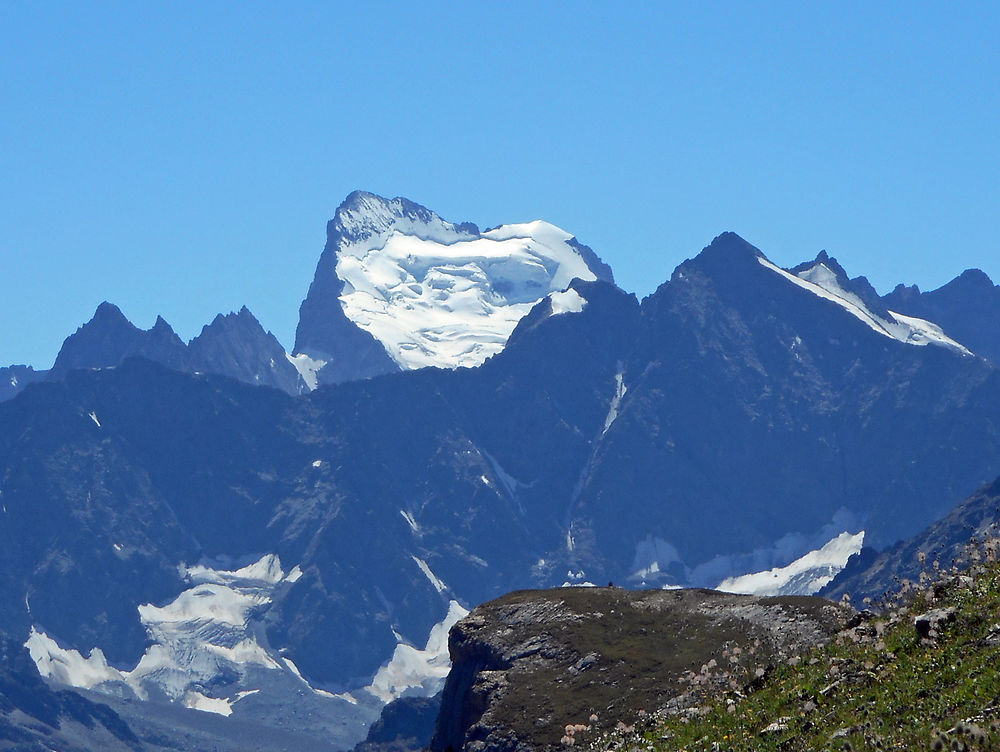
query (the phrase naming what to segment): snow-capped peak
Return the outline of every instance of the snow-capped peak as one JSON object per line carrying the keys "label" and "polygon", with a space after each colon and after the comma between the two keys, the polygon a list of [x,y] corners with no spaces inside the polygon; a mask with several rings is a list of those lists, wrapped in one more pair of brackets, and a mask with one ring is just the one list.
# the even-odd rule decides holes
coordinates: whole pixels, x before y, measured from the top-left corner
{"label": "snow-capped peak", "polygon": [[797,268],[796,274],[779,267],[761,255],[756,258],[761,265],[782,276],[794,284],[822,298],[835,303],[880,334],[907,344],[919,346],[934,345],[942,346],[959,352],[963,355],[971,356],[972,352],[945,334],[940,326],[932,322],[887,311],[888,317],[873,312],[860,296],[846,288],[842,277],[823,261]]}
{"label": "snow-capped peak", "polygon": [[480,234],[475,224],[467,223],[458,225],[445,221],[434,212],[404,198],[387,199],[368,192],[354,191],[337,210],[333,223],[334,228],[338,231],[345,245],[368,246],[375,249],[393,231],[403,232],[427,240],[437,240],[441,242],[451,242],[462,237],[470,238]]}
{"label": "snow-capped peak", "polygon": [[[336,276],[344,283],[338,300],[348,319],[375,338],[399,367],[405,370],[431,366],[452,368],[478,365],[501,350],[520,319],[543,297],[566,290],[574,278],[590,281],[611,276],[590,249],[579,244],[571,234],[545,221],[505,225],[480,233],[476,225],[448,223],[433,212],[402,198],[386,199],[366,193],[354,193],[338,211],[332,225],[336,232]],[[561,312],[574,312],[583,308],[572,294],[556,300]]]}

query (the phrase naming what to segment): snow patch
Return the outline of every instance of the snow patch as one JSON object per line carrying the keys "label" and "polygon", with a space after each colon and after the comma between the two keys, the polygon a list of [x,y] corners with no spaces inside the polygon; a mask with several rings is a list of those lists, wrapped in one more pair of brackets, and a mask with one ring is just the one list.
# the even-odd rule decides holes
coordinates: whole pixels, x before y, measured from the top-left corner
{"label": "snow patch", "polygon": [[725,579],[717,585],[716,589],[727,592],[767,596],[774,595],[812,595],[829,583],[844,567],[851,556],[860,552],[866,534],[862,531],[854,535],[844,532],[828,542],[821,548],[808,553],[785,566]]}
{"label": "snow patch", "polygon": [[627,391],[627,387],[624,382],[624,374],[621,363],[619,363],[619,369],[615,376],[616,382],[616,387],[609,406],[609,411],[606,417],[602,432],[602,437],[607,432],[618,416],[621,402]]}
{"label": "snow patch", "polygon": [[400,513],[411,529],[413,533],[419,533],[420,529],[413,515],[409,512],[401,509]]}
{"label": "snow patch", "polygon": [[529,488],[533,486],[535,481],[529,484],[523,483],[506,471],[494,457],[484,450],[480,450],[481,455],[486,458],[492,468],[494,476],[498,479],[503,489],[511,500],[515,503],[518,512],[522,517],[526,515],[526,511],[523,506],[519,497],[518,492],[519,488]]}
{"label": "snow patch", "polygon": [[644,539],[637,543],[629,579],[645,584],[647,580],[660,580],[669,576],[666,572],[667,567],[682,561],[675,546],[659,537],[649,535]]}
{"label": "snow patch", "polygon": [[285,353],[286,358],[295,367],[309,390],[311,391],[317,389],[318,381],[317,373],[326,365],[326,361],[316,357],[312,357],[304,353],[293,355]]}
{"label": "snow patch", "polygon": [[426,562],[419,558],[411,555],[411,558],[415,561],[419,568],[439,593],[443,593],[447,590],[447,586],[432,572]]}
{"label": "snow patch", "polygon": [[549,296],[552,313],[552,315],[557,315],[567,313],[578,313],[582,312],[587,302],[576,290],[570,288],[564,291],[551,293]]}
{"label": "snow patch", "polygon": [[90,689],[106,682],[115,682],[123,680],[122,674],[109,665],[102,651],[98,648],[93,648],[85,659],[79,651],[60,647],[54,640],[33,626],[25,645],[41,676],[78,688]]}
{"label": "snow patch", "polygon": [[390,661],[379,669],[370,685],[365,689],[385,703],[405,695],[431,696],[440,690],[450,669],[450,662],[448,650],[448,633],[452,626],[470,613],[455,600],[451,600],[447,613],[443,620],[432,627],[424,648],[419,649],[403,642],[398,643]]}
{"label": "snow patch", "polygon": [[871,312],[858,296],[842,288],[835,273],[822,263],[818,263],[796,275],[777,266],[761,255],[756,260],[763,266],[782,276],[794,284],[824,299],[834,302],[873,330],[886,337],[908,344],[917,346],[936,345],[946,347],[967,356],[974,355],[967,348],[945,335],[939,326],[931,322],[890,312],[893,320],[887,320]]}
{"label": "snow patch", "polygon": [[233,711],[229,700],[222,698],[215,698],[209,697],[195,690],[189,690],[184,696],[182,704],[186,707],[198,710],[218,714],[227,717],[231,715]]}
{"label": "snow patch", "polygon": [[915,317],[907,316],[891,310],[888,312],[902,325],[908,328],[907,338],[908,344],[921,345],[933,344],[957,349],[965,355],[973,355],[972,352],[946,335],[940,326],[932,322]]}
{"label": "snow patch", "polygon": [[[157,695],[196,709],[229,716],[232,702],[248,695],[241,685],[253,671],[289,671],[304,682],[289,661],[258,641],[256,620],[270,605],[274,589],[283,583],[292,584],[303,575],[298,566],[285,575],[277,555],[269,554],[240,568],[228,570],[203,563],[182,568],[181,575],[191,586],[166,605],[140,604],[138,615],[152,643],[131,672],[109,666],[101,649],[94,648],[86,659],[76,650],[64,649],[38,628],[33,626],[26,645],[41,675],[75,687],[92,688],[107,683],[124,686],[142,700]],[[226,696],[205,696],[204,687],[215,686],[213,694]]]}

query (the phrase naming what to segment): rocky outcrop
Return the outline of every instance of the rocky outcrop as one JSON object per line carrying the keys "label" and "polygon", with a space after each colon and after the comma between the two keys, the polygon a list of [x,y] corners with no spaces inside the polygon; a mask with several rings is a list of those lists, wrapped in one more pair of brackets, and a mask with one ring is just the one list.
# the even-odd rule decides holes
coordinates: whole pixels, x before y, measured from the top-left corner
{"label": "rocky outcrop", "polygon": [[204,327],[200,335],[189,343],[188,350],[191,365],[195,371],[225,375],[250,384],[277,388],[294,395],[306,392],[308,388],[296,368],[289,360],[283,347],[271,332],[265,331],[254,315],[244,305],[239,312],[216,316],[212,323]]}
{"label": "rocky outcrop", "polygon": [[370,728],[366,740],[355,747],[353,752],[418,752],[426,748],[430,741],[434,732],[435,722],[441,707],[441,693],[430,697],[402,697],[391,702],[383,708],[379,718]]}
{"label": "rocky outcrop", "polygon": [[848,608],[814,597],[766,598],[726,594],[709,590],[631,591],[610,587],[517,592],[478,607],[452,629],[449,645],[453,667],[447,681],[431,750],[535,750],[554,749],[619,724],[632,724],[641,715],[669,705],[677,709],[697,703],[706,688],[754,681],[775,664],[827,641],[854,613]]}

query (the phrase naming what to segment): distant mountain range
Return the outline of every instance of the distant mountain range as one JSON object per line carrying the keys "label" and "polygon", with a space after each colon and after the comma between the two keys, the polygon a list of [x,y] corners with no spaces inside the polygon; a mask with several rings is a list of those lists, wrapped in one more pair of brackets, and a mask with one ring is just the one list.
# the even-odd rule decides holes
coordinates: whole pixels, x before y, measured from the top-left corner
{"label": "distant mountain range", "polygon": [[355,193],[335,212],[290,354],[246,311],[218,317],[187,345],[160,318],[148,332],[138,329],[108,302],[64,344],[51,370],[3,369],[0,435],[0,631],[29,646],[37,668],[57,681],[123,698],[179,705],[281,729],[291,702],[304,710],[295,731],[345,748],[362,739],[387,699],[435,693],[448,669],[443,634],[467,609],[517,588],[614,582],[631,587],[717,585],[730,578],[786,567],[786,587],[810,593],[831,579],[861,542],[880,550],[919,532],[1000,473],[1000,292],[981,272],[968,272],[933,293],[902,287],[883,297],[824,253],[786,271],[734,233],[723,233],[642,302],[616,287],[607,265],[569,234],[541,221],[486,230],[448,222],[411,201]]}

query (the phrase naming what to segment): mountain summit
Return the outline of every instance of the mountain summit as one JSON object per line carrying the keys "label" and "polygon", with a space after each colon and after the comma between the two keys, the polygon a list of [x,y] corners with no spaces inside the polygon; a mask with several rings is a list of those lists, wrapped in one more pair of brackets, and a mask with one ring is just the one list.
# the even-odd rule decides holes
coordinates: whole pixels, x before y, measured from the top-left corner
{"label": "mountain summit", "polygon": [[328,240],[300,314],[295,347],[297,356],[307,355],[317,369],[319,383],[333,383],[395,371],[434,366],[448,368],[478,365],[502,349],[520,319],[545,296],[566,290],[573,279],[614,281],[610,270],[592,250],[561,229],[543,221],[505,225],[481,232],[474,223],[450,223],[431,211],[404,198],[387,199],[370,193],[354,192],[344,201],[328,225]]}

